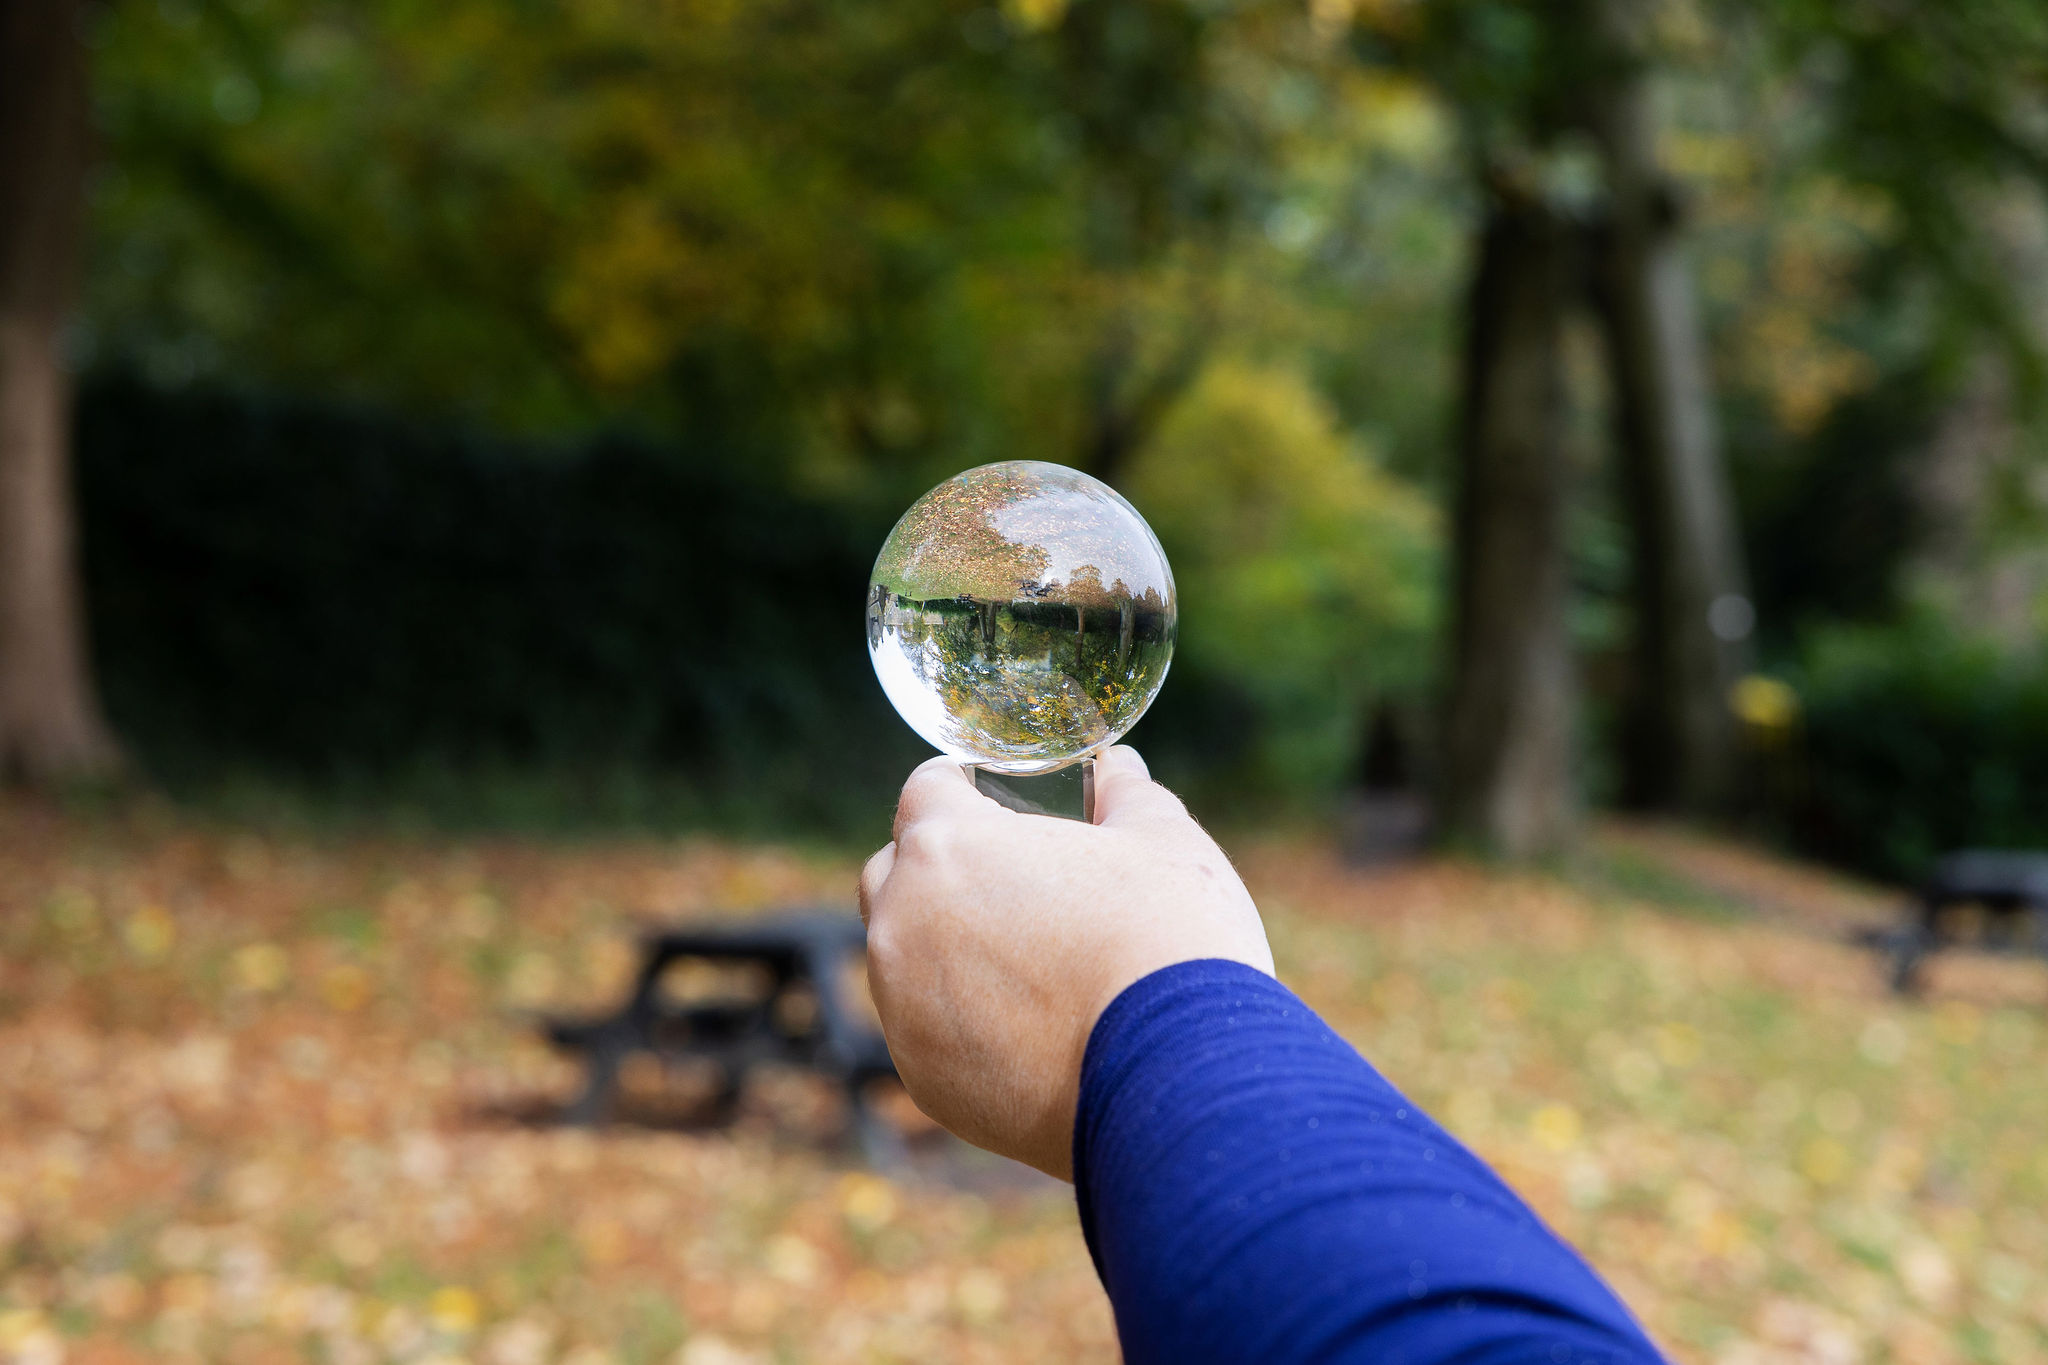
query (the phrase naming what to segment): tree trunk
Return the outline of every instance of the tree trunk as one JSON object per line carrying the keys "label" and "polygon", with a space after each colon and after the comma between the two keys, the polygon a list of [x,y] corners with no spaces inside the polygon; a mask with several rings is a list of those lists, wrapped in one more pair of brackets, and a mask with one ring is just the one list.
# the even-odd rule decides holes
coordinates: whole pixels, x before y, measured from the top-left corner
{"label": "tree trunk", "polygon": [[1607,220],[1598,236],[1592,284],[1607,343],[1624,500],[1632,530],[1635,666],[1623,748],[1624,800],[1640,807],[1705,812],[1725,804],[1734,785],[1736,748],[1728,688],[1746,667],[1752,614],[1721,450],[1694,288],[1681,248],[1678,190],[1657,166],[1647,64],[1633,26],[1640,17],[1624,0],[1604,0],[1595,19],[1605,49],[1591,98],[1593,132],[1603,157],[1610,194]]}
{"label": "tree trunk", "polygon": [[1088,383],[1090,419],[1083,436],[1083,451],[1079,466],[1112,486],[1116,487],[1138,442],[1133,415],[1126,393],[1135,361],[1136,344],[1135,329],[1127,311],[1120,308],[1110,319],[1093,354]]}
{"label": "tree trunk", "polygon": [[1577,820],[1572,771],[1575,678],[1567,617],[1568,584],[1565,529],[1568,471],[1565,449],[1562,331],[1572,283],[1573,229],[1540,200],[1496,193],[1481,239],[1476,275],[1469,296],[1455,536],[1456,575],[1453,674],[1446,724],[1440,815],[1443,834],[1512,857],[1540,856],[1569,844]]}
{"label": "tree trunk", "polygon": [[78,0],[11,0],[0,8],[0,775],[39,781],[105,774],[116,764],[116,750],[97,707],[85,645],[68,472],[70,394],[59,340],[76,267],[87,143],[85,59]]}

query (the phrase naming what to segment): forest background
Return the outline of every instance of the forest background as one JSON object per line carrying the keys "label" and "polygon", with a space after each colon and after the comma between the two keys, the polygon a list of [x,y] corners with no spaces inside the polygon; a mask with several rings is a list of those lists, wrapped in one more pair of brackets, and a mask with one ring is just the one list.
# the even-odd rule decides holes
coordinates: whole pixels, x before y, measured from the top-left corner
{"label": "forest background", "polygon": [[[1181,578],[1182,645],[1172,679],[1133,741],[1212,815],[1314,818],[1361,784],[1433,790],[1446,831],[1519,853],[1563,847],[1588,803],[1729,817],[1860,868],[1904,876],[1946,845],[2048,840],[2048,589],[2042,347],[2048,316],[2048,17],[2021,0],[1523,5],[1502,0],[909,0],[886,6],[538,0],[127,0],[86,8],[47,3],[57,47],[10,42],[13,201],[4,292],[7,315],[45,333],[75,402],[69,442],[85,669],[26,682],[16,647],[5,752],[18,772],[61,780],[125,770],[202,803],[505,826],[700,825],[873,837],[918,746],[867,675],[858,616],[869,560],[895,514],[940,477],[997,458],[1056,459],[1108,479],[1152,520]],[[22,153],[70,111],[89,133],[69,156]],[[77,261],[34,251],[71,212]]]}

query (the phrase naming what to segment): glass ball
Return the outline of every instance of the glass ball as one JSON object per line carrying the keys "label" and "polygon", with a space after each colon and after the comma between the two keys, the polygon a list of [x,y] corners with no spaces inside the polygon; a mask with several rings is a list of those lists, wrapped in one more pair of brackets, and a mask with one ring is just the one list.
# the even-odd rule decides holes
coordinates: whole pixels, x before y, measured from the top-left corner
{"label": "glass ball", "polygon": [[940,484],[915,502],[891,531],[876,561],[867,600],[866,627],[870,658],[889,701],[917,733],[945,754],[1000,772],[1022,774],[1055,770],[1118,741],[1146,711],[1167,675],[1176,637],[1176,598],[1172,574],[1156,536],[1133,506],[1104,483],[1076,470],[1045,462],[1014,461],[975,467]]}

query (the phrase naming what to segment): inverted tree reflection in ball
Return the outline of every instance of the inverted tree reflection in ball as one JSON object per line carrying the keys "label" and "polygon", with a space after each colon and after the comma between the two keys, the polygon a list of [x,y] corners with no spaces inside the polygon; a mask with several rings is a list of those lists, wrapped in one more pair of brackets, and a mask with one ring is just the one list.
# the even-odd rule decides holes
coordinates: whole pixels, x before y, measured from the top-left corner
{"label": "inverted tree reflection in ball", "polygon": [[929,742],[950,755],[1003,771],[1025,773],[1056,768],[1116,741],[1141,717],[1166,677],[1174,645],[1177,609],[1171,572],[1156,539],[1139,514],[1108,486],[1078,471],[1040,462],[1008,462],[972,469],[935,487],[903,514],[878,556],[867,602],[867,639],[877,675],[899,714]]}

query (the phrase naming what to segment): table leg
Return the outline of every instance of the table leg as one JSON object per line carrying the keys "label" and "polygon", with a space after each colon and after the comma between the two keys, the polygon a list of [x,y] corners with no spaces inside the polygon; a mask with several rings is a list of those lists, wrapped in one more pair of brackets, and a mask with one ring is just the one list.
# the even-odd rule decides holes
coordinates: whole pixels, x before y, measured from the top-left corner
{"label": "table leg", "polygon": [[1924,983],[1924,960],[1939,948],[1938,919],[1943,907],[1939,901],[1923,897],[1920,902],[1920,913],[1913,926],[1900,935],[1895,948],[1890,980],[1891,990],[1900,995],[1916,995]]}

